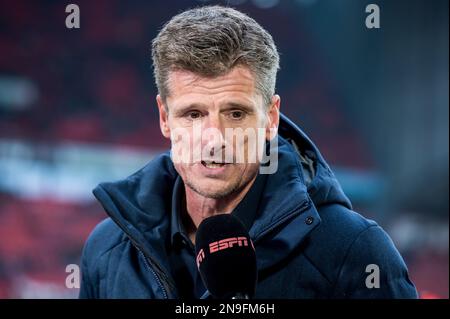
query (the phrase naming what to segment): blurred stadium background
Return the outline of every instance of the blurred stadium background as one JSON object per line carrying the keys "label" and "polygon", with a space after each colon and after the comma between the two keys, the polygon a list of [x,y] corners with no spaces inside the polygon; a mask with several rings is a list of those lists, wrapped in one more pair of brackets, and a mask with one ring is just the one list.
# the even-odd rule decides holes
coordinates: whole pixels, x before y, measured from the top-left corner
{"label": "blurred stadium background", "polygon": [[[92,188],[101,181],[114,180],[127,176],[148,162],[154,155],[168,147],[159,130],[150,55],[150,43],[164,22],[181,10],[202,4],[228,4],[248,13],[271,32],[282,55],[277,91],[282,96],[282,111],[293,119],[311,136],[333,168],[357,210],[366,216],[377,220],[389,233],[403,255],[422,298],[449,298],[448,213],[448,113],[449,109],[448,78],[448,0],[375,0],[371,1],[337,0],[121,1],[113,0],[75,1],[81,12],[81,28],[69,30],[65,26],[65,1],[0,0],[0,298],[74,298],[79,290],[65,288],[66,265],[79,263],[82,245],[95,224],[106,216],[91,194]],[[365,6],[375,2],[381,9],[381,29],[365,28]]]}

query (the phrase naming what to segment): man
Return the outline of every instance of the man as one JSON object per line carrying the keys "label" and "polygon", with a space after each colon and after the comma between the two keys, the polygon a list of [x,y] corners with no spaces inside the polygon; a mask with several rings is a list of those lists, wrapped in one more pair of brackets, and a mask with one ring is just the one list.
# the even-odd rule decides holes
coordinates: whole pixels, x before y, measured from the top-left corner
{"label": "man", "polygon": [[[98,225],[87,240],[82,256],[82,283],[80,298],[210,298],[197,271],[194,252],[196,229],[205,218],[218,214],[234,214],[246,226],[253,241],[257,257],[258,277],[255,298],[416,298],[416,289],[409,279],[405,264],[387,234],[375,223],[352,211],[351,205],[319,151],[300,129],[280,113],[280,97],[274,94],[279,55],[271,36],[251,18],[231,8],[210,6],[188,10],[172,18],[153,41],[152,53],[155,78],[159,93],[156,98],[162,135],[171,139],[172,151],[156,158],[141,170],[122,181],[100,184],[93,192],[110,216]],[[266,148],[270,155],[270,161],[264,161]],[[236,132],[246,132],[241,139]]]}

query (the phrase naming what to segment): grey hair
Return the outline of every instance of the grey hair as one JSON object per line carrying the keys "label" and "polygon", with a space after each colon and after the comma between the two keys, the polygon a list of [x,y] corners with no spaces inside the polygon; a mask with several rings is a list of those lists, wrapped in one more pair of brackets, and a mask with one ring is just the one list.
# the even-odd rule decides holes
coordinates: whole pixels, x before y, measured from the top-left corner
{"label": "grey hair", "polygon": [[275,92],[276,77],[279,66],[279,54],[271,35],[260,25],[256,21],[245,14],[232,8],[219,6],[204,6],[185,11],[175,16],[165,24],[157,36],[152,42],[152,55],[155,81],[160,95],[164,101],[170,94],[168,80],[170,71],[182,70],[189,71],[204,77],[215,77],[227,74],[236,66],[247,66],[255,79],[255,88],[262,96],[266,106],[270,105],[271,99]]}

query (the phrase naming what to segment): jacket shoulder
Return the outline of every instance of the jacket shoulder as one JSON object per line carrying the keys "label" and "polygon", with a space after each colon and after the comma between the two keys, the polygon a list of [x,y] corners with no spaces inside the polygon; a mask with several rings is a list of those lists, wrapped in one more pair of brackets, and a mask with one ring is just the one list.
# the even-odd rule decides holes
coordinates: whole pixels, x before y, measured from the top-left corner
{"label": "jacket shoulder", "polygon": [[[334,288],[333,297],[342,298],[392,298],[396,297],[405,298],[416,298],[416,292],[415,287],[409,279],[406,265],[390,237],[375,221],[368,219],[353,211],[339,204],[332,204],[317,208],[321,218],[321,224],[311,234],[308,247],[305,253],[310,261],[325,275],[330,283]],[[366,279],[369,274],[366,270],[374,265],[377,267],[380,273],[380,283],[383,289],[369,289],[366,284]]]}
{"label": "jacket shoulder", "polygon": [[86,241],[83,254],[88,258],[91,257],[99,257],[113,248],[122,242],[127,238],[123,232],[111,218],[106,218],[97,224],[91,233]]}
{"label": "jacket shoulder", "polygon": [[348,250],[344,261],[340,271],[338,281],[335,287],[335,295],[350,298],[386,298],[390,299],[395,298],[417,298],[417,292],[415,287],[409,278],[407,267],[403,259],[388,235],[380,226],[376,225],[368,228],[357,236]]}
{"label": "jacket shoulder", "polygon": [[331,204],[318,207],[316,207],[321,219],[320,225],[311,233],[311,244],[315,248],[319,248],[318,246],[325,248],[327,252],[333,255],[340,255],[348,249],[355,239],[363,232],[369,228],[379,226],[375,221],[366,218],[340,204]]}

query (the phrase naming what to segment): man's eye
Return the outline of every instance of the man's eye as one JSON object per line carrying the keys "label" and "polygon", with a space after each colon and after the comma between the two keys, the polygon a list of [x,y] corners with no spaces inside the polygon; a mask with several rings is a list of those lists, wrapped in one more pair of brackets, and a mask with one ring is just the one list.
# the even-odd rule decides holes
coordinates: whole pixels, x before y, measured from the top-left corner
{"label": "man's eye", "polygon": [[192,111],[187,113],[187,117],[190,119],[197,119],[201,117],[201,113],[197,111]]}
{"label": "man's eye", "polygon": [[231,118],[234,119],[242,119],[244,116],[244,112],[242,111],[232,111],[230,114]]}

